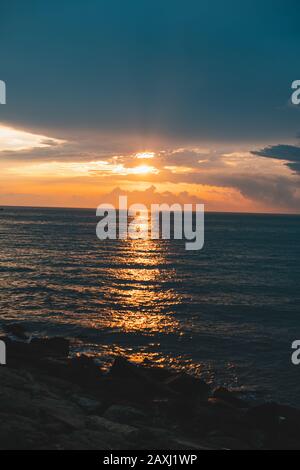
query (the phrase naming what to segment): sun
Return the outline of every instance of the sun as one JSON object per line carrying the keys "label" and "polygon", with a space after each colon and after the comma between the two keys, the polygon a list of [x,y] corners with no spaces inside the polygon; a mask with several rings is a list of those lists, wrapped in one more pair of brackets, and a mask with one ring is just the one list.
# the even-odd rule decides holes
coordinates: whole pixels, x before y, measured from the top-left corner
{"label": "sun", "polygon": [[146,165],[141,165],[131,169],[131,174],[138,175],[156,174],[160,171],[156,168],[152,166]]}

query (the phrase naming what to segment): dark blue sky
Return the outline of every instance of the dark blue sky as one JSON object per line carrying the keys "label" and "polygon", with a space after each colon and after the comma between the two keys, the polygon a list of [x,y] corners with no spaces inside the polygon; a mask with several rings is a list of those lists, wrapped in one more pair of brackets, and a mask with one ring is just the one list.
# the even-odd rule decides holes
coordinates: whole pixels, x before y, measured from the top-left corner
{"label": "dark blue sky", "polygon": [[300,30],[299,25],[300,3],[296,0],[227,0],[203,1],[195,0],[94,0],[10,1],[2,0],[0,8],[0,77],[8,83],[8,105],[1,109],[1,120],[35,129],[80,129],[85,128],[111,132],[139,133],[143,135],[157,134],[188,142],[203,139],[213,141],[262,141],[294,138],[300,129],[300,110],[289,105],[291,81],[299,78]]}

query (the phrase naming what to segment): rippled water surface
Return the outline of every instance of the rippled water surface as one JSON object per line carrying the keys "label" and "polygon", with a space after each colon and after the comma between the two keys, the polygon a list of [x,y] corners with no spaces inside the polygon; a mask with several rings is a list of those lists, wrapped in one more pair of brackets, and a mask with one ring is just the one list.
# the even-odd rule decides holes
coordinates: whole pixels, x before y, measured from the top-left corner
{"label": "rippled water surface", "polygon": [[295,216],[279,216],[206,214],[206,243],[203,251],[186,251],[182,241],[152,240],[98,241],[95,232],[97,221],[94,211],[85,210],[5,208],[0,214],[0,310],[2,323],[13,320],[22,321],[28,329],[37,334],[64,335],[73,339],[74,352],[81,351],[97,356],[101,362],[109,363],[114,355],[122,353],[139,363],[146,358],[180,369],[184,368],[200,374],[214,384],[222,384],[300,405],[300,368],[291,365],[291,342],[300,338],[300,218]]}

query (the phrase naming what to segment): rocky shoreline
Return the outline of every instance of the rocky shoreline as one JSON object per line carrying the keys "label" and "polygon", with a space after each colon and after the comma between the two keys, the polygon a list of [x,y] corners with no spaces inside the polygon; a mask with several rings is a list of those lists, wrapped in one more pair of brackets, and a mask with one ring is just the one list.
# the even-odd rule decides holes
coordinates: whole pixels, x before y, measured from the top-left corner
{"label": "rocky shoreline", "polygon": [[250,404],[223,388],[213,390],[202,380],[190,375],[156,367],[148,363],[138,367],[122,357],[117,357],[108,372],[104,371],[90,358],[83,355],[72,359],[69,354],[69,341],[63,338],[29,338],[19,325],[11,325],[6,335],[0,339],[6,343],[7,365],[0,367],[0,450],[47,449],[72,450],[136,450],[140,449],[155,450],[246,450],[283,449],[300,450],[300,410],[274,403]]}

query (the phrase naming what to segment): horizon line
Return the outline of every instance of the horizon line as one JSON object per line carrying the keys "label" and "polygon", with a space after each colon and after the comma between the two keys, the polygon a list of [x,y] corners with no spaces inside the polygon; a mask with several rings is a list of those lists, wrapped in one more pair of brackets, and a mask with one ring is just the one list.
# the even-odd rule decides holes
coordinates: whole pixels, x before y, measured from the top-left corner
{"label": "horizon line", "polygon": [[[42,206],[20,205],[0,205],[0,211],[2,207],[3,208],[22,208],[33,209],[66,210],[86,210],[90,211],[97,210],[98,205],[96,208],[90,207],[82,207],[60,206]],[[300,216],[300,211],[299,213],[295,212],[256,212],[222,211],[218,211],[208,210],[204,213],[213,214],[225,214],[248,215],[264,215],[273,216],[271,215],[278,216]],[[183,204],[178,203],[182,206]]]}

